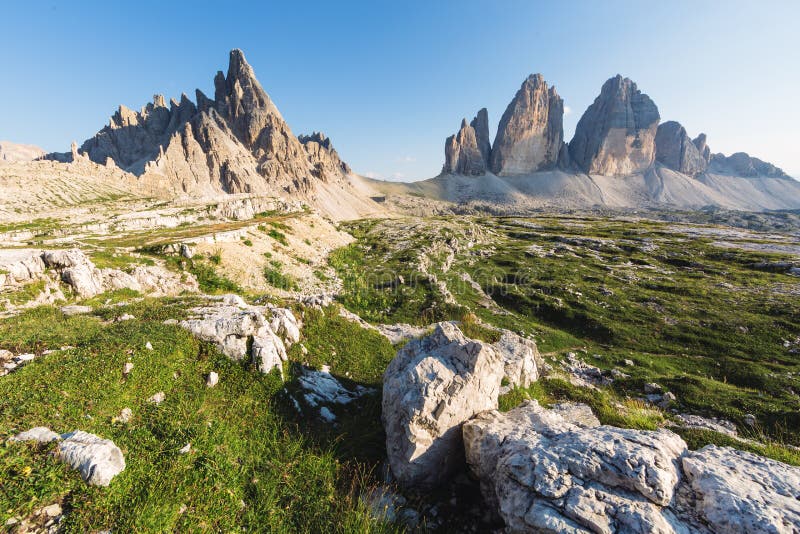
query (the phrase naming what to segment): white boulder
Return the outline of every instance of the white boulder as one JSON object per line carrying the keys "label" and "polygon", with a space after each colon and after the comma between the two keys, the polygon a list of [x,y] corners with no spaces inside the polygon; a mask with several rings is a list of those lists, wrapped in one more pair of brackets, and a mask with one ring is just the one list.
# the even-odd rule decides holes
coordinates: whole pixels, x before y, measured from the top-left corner
{"label": "white boulder", "polygon": [[78,430],[64,435],[58,449],[58,455],[62,460],[73,468],[79,471],[84,481],[92,485],[107,486],[114,477],[125,469],[125,461],[122,452],[112,441],[101,438],[93,434]]}
{"label": "white boulder", "polygon": [[392,471],[402,485],[425,490],[432,489],[446,479],[463,464],[462,424],[479,412],[495,409],[504,372],[503,362],[494,349],[488,344],[470,340],[452,323],[438,323],[431,335],[421,339],[413,340],[403,347],[389,365],[384,375],[383,388],[382,415],[387,442],[387,452]]}

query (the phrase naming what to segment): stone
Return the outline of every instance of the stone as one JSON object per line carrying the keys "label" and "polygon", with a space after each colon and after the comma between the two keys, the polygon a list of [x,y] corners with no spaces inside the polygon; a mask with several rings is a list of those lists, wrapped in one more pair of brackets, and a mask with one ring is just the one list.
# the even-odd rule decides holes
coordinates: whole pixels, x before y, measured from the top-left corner
{"label": "stone", "polygon": [[678,414],[676,417],[682,426],[688,428],[695,428],[709,430],[734,437],[738,436],[737,428],[735,424],[727,420],[714,418],[707,418],[692,414]]}
{"label": "stone", "polygon": [[678,459],[686,450],[686,445],[679,436],[666,430],[646,431],[583,424],[580,417],[571,416],[574,406],[558,412],[542,408],[536,401],[529,401],[505,414],[495,411],[485,411],[463,425],[463,432],[467,461],[471,472],[479,479],[484,498],[503,520],[509,532],[673,532],[674,516],[661,510],[672,501],[679,479]]}
{"label": "stone", "polygon": [[217,372],[211,371],[206,378],[206,386],[210,388],[214,387],[218,384],[219,380],[219,376]]}
{"label": "stone", "polygon": [[424,338],[411,341],[400,349],[385,371],[383,383],[382,418],[386,435],[387,453],[393,474],[402,486],[422,490],[430,490],[446,480],[463,465],[463,447],[461,435],[461,425],[479,412],[496,408],[501,381],[504,375],[503,361],[489,344],[467,339],[453,323],[438,323],[432,334]]}
{"label": "stone", "polygon": [[[445,143],[445,164],[442,172],[448,174],[455,174],[471,176],[485,175],[488,169],[490,149],[483,143],[488,143],[488,118],[486,108],[480,110],[469,126],[464,118],[461,127],[456,135],[448,137]],[[479,146],[479,137],[483,146]],[[480,128],[480,133],[476,128]]]}
{"label": "stone", "polygon": [[41,512],[48,517],[53,518],[60,516],[62,513],[62,509],[59,503],[55,503],[41,509]]}
{"label": "stone", "polygon": [[118,416],[112,417],[112,423],[116,423],[127,424],[131,420],[133,416],[133,411],[129,408],[123,408]]}
{"label": "stone", "polygon": [[658,125],[655,141],[656,147],[656,160],[671,169],[690,176],[694,176],[705,171],[707,166],[707,162],[697,147],[687,134],[685,128],[677,122],[669,121]]}
{"label": "stone", "polygon": [[158,405],[162,403],[165,400],[166,396],[164,392],[160,391],[148,398],[148,402]]}
{"label": "stone", "polygon": [[585,173],[609,176],[622,176],[645,172],[652,166],[655,160],[655,138],[660,117],[657,107],[650,98],[639,90],[633,81],[618,75],[605,82],[599,95],[586,111],[579,121],[573,139],[568,143],[571,160]]}
{"label": "stone", "polygon": [[91,313],[93,311],[92,307],[88,306],[76,305],[68,305],[60,308],[60,310],[64,315],[69,316],[83,315]]}
{"label": "stone", "polygon": [[126,362],[123,367],[123,376],[126,376],[130,374],[134,368],[134,364],[131,362]]}
{"label": "stone", "polygon": [[76,294],[82,298],[89,298],[104,292],[102,275],[99,271],[84,253],[78,249],[69,250],[47,251],[43,253],[43,259],[46,265],[59,271],[63,281],[72,287]]}
{"label": "stone", "polygon": [[528,387],[539,378],[540,374],[539,368],[543,362],[536,345],[533,341],[522,337],[508,330],[503,330],[499,341],[491,345],[503,361],[504,369],[504,377],[508,383],[513,386]]}
{"label": "stone", "polygon": [[145,347],[146,350],[150,351],[154,350],[153,346],[150,341],[146,342]]}
{"label": "stone", "polygon": [[300,340],[300,324],[291,311],[287,309],[268,306],[249,306],[237,295],[226,295],[220,302],[210,306],[192,309],[193,315],[179,324],[198,338],[215,344],[225,355],[234,360],[241,360],[249,356],[258,369],[264,373],[268,373],[276,367],[282,374],[283,362],[287,361],[286,347]]}
{"label": "stone", "polygon": [[744,423],[749,426],[751,427],[755,427],[757,423],[757,420],[755,416],[751,414],[746,414],[743,418]]}
{"label": "stone", "polygon": [[78,430],[64,435],[58,447],[58,457],[73,468],[79,471],[84,481],[91,485],[108,486],[113,478],[125,469],[125,461],[121,450],[111,441],[83,431]]}
{"label": "stone", "polygon": [[46,427],[36,427],[8,438],[10,442],[16,442],[35,441],[40,443],[44,443],[61,440],[61,436]]}
{"label": "stone", "polygon": [[188,443],[178,451],[180,455],[181,454],[187,454],[192,451],[191,445],[192,444]]}
{"label": "stone", "polygon": [[502,176],[524,175],[542,170],[554,168],[558,163],[563,143],[563,101],[554,88],[548,86],[541,74],[532,74],[524,81],[502,116],[491,152],[491,170],[494,174]]}
{"label": "stone", "polygon": [[783,533],[800,532],[800,468],[794,467],[744,451],[709,445],[697,451],[690,452],[682,458],[682,465],[689,491],[677,494],[679,503],[687,512],[695,514],[715,532],[750,534]]}
{"label": "stone", "polygon": [[398,324],[386,325],[378,325],[376,329],[394,345],[425,335],[429,329],[425,327],[419,327],[404,323],[396,323]]}
{"label": "stone", "polygon": [[644,386],[644,392],[647,394],[661,393],[662,392],[662,388],[659,384],[653,383],[646,383]]}

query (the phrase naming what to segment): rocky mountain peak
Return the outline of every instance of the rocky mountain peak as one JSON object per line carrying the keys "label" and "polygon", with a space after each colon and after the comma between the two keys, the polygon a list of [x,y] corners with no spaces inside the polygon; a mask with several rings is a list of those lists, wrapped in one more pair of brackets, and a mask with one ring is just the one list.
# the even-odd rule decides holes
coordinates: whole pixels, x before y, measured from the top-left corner
{"label": "rocky mountain peak", "polygon": [[711,153],[710,149],[707,144],[707,137],[705,133],[700,133],[693,141],[693,143],[704,160],[708,164],[711,158]]}
{"label": "rocky mountain peak", "polygon": [[556,166],[563,141],[563,101],[557,93],[554,87],[548,87],[542,74],[532,74],[526,78],[505,111],[500,121],[491,154],[491,170],[496,175],[512,175],[527,174]]}
{"label": "rocky mountain peak", "polygon": [[687,133],[684,127],[675,121],[668,121],[658,126],[655,142],[656,146],[656,160],[669,168],[690,176],[694,176],[706,170],[707,162]]}
{"label": "rocky mountain peak", "polygon": [[604,82],[600,94],[580,119],[569,148],[571,158],[583,171],[591,174],[612,175],[627,175],[643,172],[651,166],[655,159],[655,137],[660,117],[657,106],[647,95],[641,92],[632,80],[618,75]]}
{"label": "rocky mountain peak", "polygon": [[[488,145],[488,115],[485,109],[481,109],[469,125],[463,118],[458,133],[447,138],[445,144],[445,163],[442,172],[446,174],[454,174],[478,176],[486,173],[488,168],[490,149]],[[479,144],[479,137],[482,148]]]}

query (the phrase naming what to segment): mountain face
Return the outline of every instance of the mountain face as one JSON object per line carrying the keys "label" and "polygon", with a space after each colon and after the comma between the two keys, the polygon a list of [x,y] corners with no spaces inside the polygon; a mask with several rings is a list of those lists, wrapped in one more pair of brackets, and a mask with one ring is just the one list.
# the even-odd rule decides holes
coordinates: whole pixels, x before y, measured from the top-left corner
{"label": "mountain face", "polygon": [[750,178],[755,177],[784,178],[791,178],[781,169],[772,164],[751,156],[743,152],[737,152],[728,157],[720,153],[714,154],[710,157],[709,170],[718,173]]}
{"label": "mountain face", "polygon": [[[689,176],[694,176],[705,171],[708,163],[698,148],[688,135],[684,127],[674,121],[668,121],[658,126],[655,140],[656,146],[656,160],[665,166]],[[703,141],[702,146],[705,142],[705,134],[701,134]]]}
{"label": "mountain face", "polygon": [[526,79],[505,111],[500,121],[491,156],[491,171],[497,175],[515,175],[526,174],[555,167],[563,142],[563,102],[553,86],[549,88],[541,74],[534,74]]}
{"label": "mountain face", "polygon": [[573,138],[569,145],[570,156],[580,169],[589,174],[596,174],[610,176],[621,176],[644,172],[653,164],[655,157],[655,137],[660,117],[656,104],[646,95],[642,93],[630,79],[618,75],[605,82],[597,99],[589,107],[579,121]]}
{"label": "mountain face", "polygon": [[488,169],[491,149],[489,141],[488,122],[487,110],[483,107],[469,125],[463,118],[460,130],[456,135],[448,137],[445,144],[445,163],[443,173],[479,176],[485,174]]}
{"label": "mountain face", "polygon": [[39,147],[34,145],[14,143],[6,141],[0,141],[0,162],[23,161],[31,161],[39,158],[45,155],[45,151]]}
{"label": "mountain face", "polygon": [[197,89],[195,105],[184,94],[179,102],[172,100],[168,108],[163,97],[159,95],[139,112],[121,106],[108,125],[81,146],[80,152],[96,163],[114,165],[179,193],[194,195],[211,195],[221,193],[243,193],[310,192],[318,181],[329,182],[344,178],[351,170],[341,160],[327,137],[319,133],[300,138],[296,137],[256,78],[253,70],[240,50],[232,50],[227,73],[217,72],[214,80],[215,92],[213,101]]}

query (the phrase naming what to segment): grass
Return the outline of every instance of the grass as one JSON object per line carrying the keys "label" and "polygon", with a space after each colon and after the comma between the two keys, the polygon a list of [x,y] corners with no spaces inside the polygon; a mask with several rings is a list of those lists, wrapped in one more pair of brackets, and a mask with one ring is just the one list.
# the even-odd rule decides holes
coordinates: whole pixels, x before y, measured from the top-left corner
{"label": "grass", "polygon": [[35,299],[44,291],[46,284],[44,280],[39,280],[24,285],[19,289],[4,295],[12,305],[19,305],[24,304]]}
{"label": "grass", "polygon": [[274,239],[284,246],[288,246],[288,241],[285,234],[274,228],[272,228],[267,231],[267,235]]}
{"label": "grass", "polygon": [[264,267],[264,276],[267,282],[274,287],[289,291],[298,289],[296,281],[290,276],[282,272],[282,263],[276,260],[271,260],[268,265]]}
{"label": "grass", "polygon": [[[20,444],[0,446],[0,521],[29,514],[32,510],[59,500],[71,511],[65,517],[65,531],[101,530],[152,532],[195,530],[250,530],[282,532],[384,532],[389,528],[371,519],[358,495],[363,485],[371,484],[367,469],[311,438],[292,420],[282,394],[284,385],[276,375],[263,375],[226,358],[177,327],[162,324],[162,312],[124,323],[104,324],[94,317],[65,317],[53,308],[39,308],[0,322],[0,338],[4,347],[38,350],[72,344],[77,349],[43,356],[0,381],[0,437],[44,423],[60,433],[79,428],[113,440],[125,453],[127,468],[106,488],[90,487],[51,455],[51,447]],[[112,424],[111,419],[125,407],[130,407],[135,415],[129,424]],[[203,376],[213,369],[222,376],[218,387],[206,388]],[[166,400],[157,408],[144,400],[157,391],[166,391]],[[136,366],[126,379],[120,370],[129,357]],[[346,355],[349,336],[331,341]],[[189,441],[193,451],[182,456],[177,451]],[[374,340],[357,352],[366,358]],[[316,351],[320,340],[307,342]],[[151,341],[154,351],[143,349]]]}
{"label": "grass", "polygon": [[[343,225],[358,241],[334,252],[329,259],[345,286],[339,301],[370,322],[406,322],[419,325],[442,319],[459,319],[469,311],[483,323],[534,336],[542,353],[581,349],[604,357],[592,363],[603,368],[624,367],[624,359],[634,360],[636,366],[623,369],[632,377],[614,382],[618,398],[641,396],[643,383],[657,382],[677,396],[676,410],[726,418],[742,426],[746,414],[754,414],[763,425],[765,434],[800,446],[800,397],[792,393],[800,390],[800,348],[795,341],[800,335],[800,300],[779,288],[798,286],[796,278],[760,268],[757,264],[792,260],[791,256],[715,247],[710,239],[684,236],[666,222],[621,220],[601,217],[544,216],[533,218],[475,218],[353,222]],[[440,284],[444,283],[458,305],[446,304]],[[428,259],[427,274],[418,269],[420,254]],[[473,246],[450,249],[443,244],[473,242]],[[465,274],[479,286],[480,292],[464,280]],[[484,305],[488,294],[495,307]],[[447,250],[457,250],[449,259]],[[406,283],[397,284],[399,274]]]}
{"label": "grass", "polygon": [[168,267],[179,272],[185,272],[193,274],[197,279],[200,289],[204,292],[210,294],[239,293],[244,293],[244,290],[236,283],[223,275],[219,274],[215,268],[218,264],[211,258],[207,259],[197,256],[191,259],[175,256],[167,256],[165,259]]}
{"label": "grass", "polygon": [[91,261],[99,268],[110,268],[123,270],[127,270],[136,265],[145,265],[152,266],[156,264],[151,258],[140,256],[133,256],[129,254],[122,253],[107,249],[101,249],[91,253]]}

